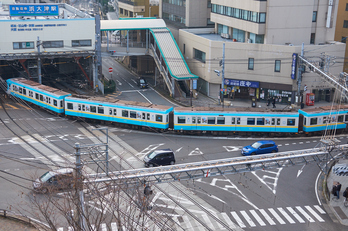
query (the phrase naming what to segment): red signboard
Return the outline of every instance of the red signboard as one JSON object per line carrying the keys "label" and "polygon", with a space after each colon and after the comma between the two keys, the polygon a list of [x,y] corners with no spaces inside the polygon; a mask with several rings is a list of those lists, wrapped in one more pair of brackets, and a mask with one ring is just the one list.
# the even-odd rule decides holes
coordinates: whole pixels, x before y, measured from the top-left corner
{"label": "red signboard", "polygon": [[110,74],[111,73],[113,72],[113,68],[111,67],[108,69]]}

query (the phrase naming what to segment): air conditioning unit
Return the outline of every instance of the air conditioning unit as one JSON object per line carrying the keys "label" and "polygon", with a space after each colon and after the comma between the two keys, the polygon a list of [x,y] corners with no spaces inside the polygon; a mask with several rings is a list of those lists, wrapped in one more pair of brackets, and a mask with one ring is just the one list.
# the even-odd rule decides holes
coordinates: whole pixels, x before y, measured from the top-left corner
{"label": "air conditioning unit", "polygon": [[221,33],[221,37],[224,38],[229,39],[230,37],[231,36],[227,33]]}

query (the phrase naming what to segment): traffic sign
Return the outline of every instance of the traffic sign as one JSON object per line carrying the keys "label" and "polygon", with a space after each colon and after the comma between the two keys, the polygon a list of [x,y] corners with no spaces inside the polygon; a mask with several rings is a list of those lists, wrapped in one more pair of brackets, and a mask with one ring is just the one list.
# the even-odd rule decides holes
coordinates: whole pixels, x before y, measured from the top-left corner
{"label": "traffic sign", "polygon": [[113,72],[113,68],[111,67],[108,69],[110,74],[111,73]]}

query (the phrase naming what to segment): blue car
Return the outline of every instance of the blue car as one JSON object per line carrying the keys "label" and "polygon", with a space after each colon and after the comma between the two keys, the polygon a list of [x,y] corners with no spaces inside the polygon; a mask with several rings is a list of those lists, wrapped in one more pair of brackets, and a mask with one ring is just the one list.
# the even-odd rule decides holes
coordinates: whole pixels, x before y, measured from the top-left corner
{"label": "blue car", "polygon": [[278,148],[275,142],[270,140],[266,140],[262,141],[258,141],[250,145],[243,147],[241,151],[242,155],[246,156],[253,155],[262,154],[273,153],[278,152]]}

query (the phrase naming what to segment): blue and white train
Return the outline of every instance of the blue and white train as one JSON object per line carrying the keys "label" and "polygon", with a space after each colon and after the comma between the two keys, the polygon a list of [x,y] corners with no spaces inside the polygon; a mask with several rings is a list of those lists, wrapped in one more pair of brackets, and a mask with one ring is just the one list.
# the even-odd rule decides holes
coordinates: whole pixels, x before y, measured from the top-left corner
{"label": "blue and white train", "polygon": [[45,86],[23,78],[7,79],[8,89],[8,93],[31,103],[47,109],[58,114],[64,114],[69,117],[80,118],[97,121],[102,121],[125,126],[137,129],[154,129],[162,131],[173,130],[182,133],[195,133],[208,132],[215,135],[248,134],[253,133],[275,135],[320,134],[324,131],[328,130],[346,131],[348,120],[348,106],[343,106],[312,108],[297,110],[288,110],[284,111],[259,108],[210,108],[204,107],[190,108],[155,105],[148,103],[125,101],[100,97],[82,98],[74,97],[69,93],[61,91],[51,87]]}

